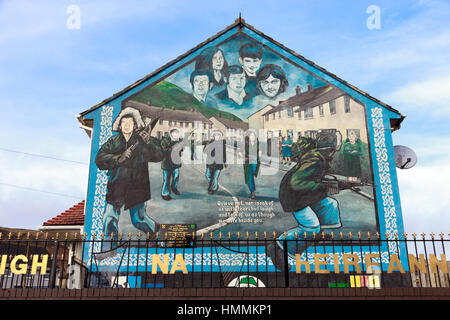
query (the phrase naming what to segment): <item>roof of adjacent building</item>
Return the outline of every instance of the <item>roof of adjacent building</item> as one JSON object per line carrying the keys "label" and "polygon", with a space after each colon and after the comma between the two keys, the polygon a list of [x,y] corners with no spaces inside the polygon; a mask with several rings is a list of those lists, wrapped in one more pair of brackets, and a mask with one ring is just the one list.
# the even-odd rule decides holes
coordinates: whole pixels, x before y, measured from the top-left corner
{"label": "roof of adjacent building", "polygon": [[85,199],[69,209],[53,218],[43,223],[43,226],[62,226],[73,225],[77,226],[80,225],[84,225],[84,220],[85,216],[84,213],[85,203]]}
{"label": "roof of adjacent building", "polygon": [[233,120],[226,118],[218,116],[219,117],[211,117],[210,119],[214,118],[215,119],[219,122],[223,124],[226,128],[235,129],[241,129],[246,130],[249,128],[249,124],[245,122]]}
{"label": "roof of adjacent building", "polygon": [[144,103],[133,101],[127,101],[126,104],[127,107],[132,107],[140,111],[141,115],[150,118],[158,117],[162,120],[176,121],[191,122],[199,121],[205,123],[212,124],[210,120],[201,113],[197,111],[193,110],[191,111],[165,108],[157,106],[144,104]]}
{"label": "roof of adjacent building", "polygon": [[239,17],[233,24],[209,38],[192,49],[183,54],[146,76],[108,98],[88,109],[80,113],[78,120],[83,121],[83,116],[120,96],[130,90],[141,84],[150,78],[156,75],[160,72],[173,65],[182,59],[188,56],[217,38],[234,28],[241,30],[245,27],[283,49],[298,58],[331,77],[339,81],[357,92],[383,106],[389,110],[399,115],[399,119],[393,120],[394,129],[398,129],[405,116],[403,115],[397,110],[391,106],[386,104],[342,79],[311,61],[302,56],[266,35],[245,22],[243,18]]}

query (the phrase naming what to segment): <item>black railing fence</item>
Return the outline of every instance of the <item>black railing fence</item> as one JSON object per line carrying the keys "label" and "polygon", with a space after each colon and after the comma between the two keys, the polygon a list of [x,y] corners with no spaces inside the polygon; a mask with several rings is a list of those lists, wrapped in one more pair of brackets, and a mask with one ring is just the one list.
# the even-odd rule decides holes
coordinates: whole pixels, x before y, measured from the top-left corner
{"label": "black railing fence", "polygon": [[166,234],[154,237],[139,234],[123,236],[113,240],[103,235],[53,234],[39,232],[35,234],[0,234],[0,288],[67,288],[71,289],[90,288],[219,288],[223,287],[324,288],[366,287],[371,289],[401,287],[424,287],[449,288],[449,264],[446,255],[450,248],[448,235],[440,234],[385,235],[339,234],[298,235],[294,238],[286,239],[275,234],[223,234],[193,235],[179,239],[169,239]]}

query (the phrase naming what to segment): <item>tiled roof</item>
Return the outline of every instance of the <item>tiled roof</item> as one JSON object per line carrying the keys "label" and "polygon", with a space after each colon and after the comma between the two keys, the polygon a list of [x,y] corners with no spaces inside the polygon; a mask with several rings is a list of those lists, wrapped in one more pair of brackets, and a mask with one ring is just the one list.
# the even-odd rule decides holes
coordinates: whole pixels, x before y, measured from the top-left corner
{"label": "tiled roof", "polygon": [[132,107],[140,111],[142,115],[150,118],[159,117],[163,120],[185,121],[188,122],[200,121],[204,123],[212,124],[210,120],[201,113],[197,111],[191,111],[163,108],[134,101],[127,101],[126,106],[128,107]]}
{"label": "tiled roof", "polygon": [[210,119],[214,118],[215,119],[221,123],[226,127],[230,129],[239,129],[248,130],[249,126],[248,123],[240,121],[237,121],[225,118],[219,116],[217,117],[211,117]]}
{"label": "tiled roof", "polygon": [[69,209],[55,217],[43,223],[43,226],[49,226],[70,225],[84,225],[84,214],[85,200],[84,200]]}

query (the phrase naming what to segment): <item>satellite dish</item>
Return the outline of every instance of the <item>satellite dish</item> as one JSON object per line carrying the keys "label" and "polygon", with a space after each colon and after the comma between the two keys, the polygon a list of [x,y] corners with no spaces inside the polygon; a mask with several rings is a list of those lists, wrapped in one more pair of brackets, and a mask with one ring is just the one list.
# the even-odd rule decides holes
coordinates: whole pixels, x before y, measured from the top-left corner
{"label": "satellite dish", "polygon": [[408,169],[414,167],[417,162],[417,157],[414,151],[406,146],[398,145],[394,147],[394,153],[395,157],[396,167],[402,169]]}

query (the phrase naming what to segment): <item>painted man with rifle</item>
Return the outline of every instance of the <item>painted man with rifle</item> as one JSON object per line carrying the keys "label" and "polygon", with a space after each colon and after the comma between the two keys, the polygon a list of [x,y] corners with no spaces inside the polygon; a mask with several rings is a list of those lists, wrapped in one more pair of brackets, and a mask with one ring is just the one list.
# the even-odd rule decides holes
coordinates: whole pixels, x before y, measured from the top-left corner
{"label": "painted man with rifle", "polygon": [[162,158],[162,150],[158,140],[150,135],[153,128],[158,120],[157,118],[145,125],[138,110],[128,107],[123,109],[113,123],[112,130],[119,133],[109,138],[107,142],[102,145],[96,157],[95,161],[99,169],[108,171],[108,179],[106,199],[107,204],[103,218],[103,231],[106,236],[112,235],[112,240],[117,240],[119,232],[118,225],[119,216],[123,211],[129,210],[132,224],[141,231],[153,235],[160,226],[148,216],[146,206],[151,197],[148,162],[160,162]]}

